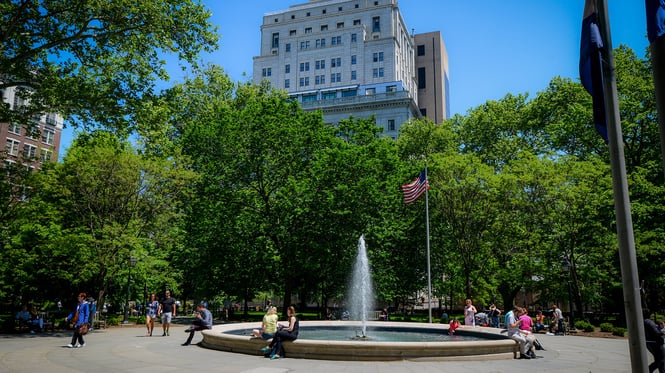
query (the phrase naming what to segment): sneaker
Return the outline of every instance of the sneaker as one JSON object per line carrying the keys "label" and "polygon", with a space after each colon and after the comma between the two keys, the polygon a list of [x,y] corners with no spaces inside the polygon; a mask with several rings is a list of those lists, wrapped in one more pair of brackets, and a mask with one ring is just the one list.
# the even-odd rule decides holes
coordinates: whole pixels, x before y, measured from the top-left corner
{"label": "sneaker", "polygon": [[169,336],[170,336],[169,332],[167,332],[166,335]]}
{"label": "sneaker", "polygon": [[75,346],[74,345],[70,343],[71,344],[69,344],[65,347],[71,348],[75,348]]}
{"label": "sneaker", "polygon": [[527,353],[528,356],[533,359],[536,359],[537,357],[534,351],[533,350],[529,350]]}
{"label": "sneaker", "polygon": [[280,355],[275,354],[275,355],[270,356],[270,359],[273,360],[280,359]]}
{"label": "sneaker", "polygon": [[268,347],[265,347],[261,348],[261,351],[264,353],[266,353],[270,351],[271,349]]}
{"label": "sneaker", "polygon": [[531,359],[531,357],[529,355],[520,353],[520,359]]}
{"label": "sneaker", "polygon": [[167,334],[165,331],[162,336],[166,336]]}
{"label": "sneaker", "polygon": [[183,346],[188,346],[191,344],[186,342],[181,345]]}
{"label": "sneaker", "polygon": [[83,344],[77,345],[76,348],[81,348],[85,347],[86,344],[84,342]]}

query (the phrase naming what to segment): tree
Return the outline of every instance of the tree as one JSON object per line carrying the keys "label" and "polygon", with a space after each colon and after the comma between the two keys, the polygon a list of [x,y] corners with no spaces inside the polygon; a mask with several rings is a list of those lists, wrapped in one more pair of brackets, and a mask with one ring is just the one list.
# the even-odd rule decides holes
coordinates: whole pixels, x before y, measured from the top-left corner
{"label": "tree", "polygon": [[0,37],[2,53],[0,59],[0,90],[11,87],[22,88],[20,94],[29,99],[27,106],[12,111],[7,104],[0,107],[0,122],[15,122],[29,124],[33,115],[48,112],[59,112],[76,125],[88,125],[99,124],[126,132],[136,120],[134,116],[143,96],[152,92],[156,79],[168,79],[162,55],[173,53],[189,64],[196,65],[198,52],[211,50],[216,47],[217,37],[215,30],[207,20],[210,14],[199,2],[192,0],[131,1],[127,0],[102,1],[86,0],[67,1],[55,0],[11,0],[0,5]]}

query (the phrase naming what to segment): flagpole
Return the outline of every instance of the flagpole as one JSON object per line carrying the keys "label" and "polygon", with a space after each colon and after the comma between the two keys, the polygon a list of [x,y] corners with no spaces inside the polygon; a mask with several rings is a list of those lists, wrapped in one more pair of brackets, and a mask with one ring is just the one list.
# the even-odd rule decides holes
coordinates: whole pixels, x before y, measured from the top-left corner
{"label": "flagpole", "polygon": [[599,20],[604,49],[603,54],[607,68],[603,68],[603,87],[608,130],[610,159],[612,175],[621,271],[624,297],[624,304],[627,321],[632,372],[647,372],[648,368],[642,311],[632,222],[623,148],[622,132],[617,94],[616,75],[607,5],[606,0],[598,0]]}
{"label": "flagpole", "polygon": [[429,185],[429,181],[427,171],[427,164],[425,164],[425,178],[427,185],[425,189],[426,203],[426,230],[427,242],[426,246],[427,250],[427,269],[428,291],[428,317],[429,323],[432,323],[432,308],[431,303],[432,297],[431,276],[430,253],[430,245],[429,222],[428,194]]}

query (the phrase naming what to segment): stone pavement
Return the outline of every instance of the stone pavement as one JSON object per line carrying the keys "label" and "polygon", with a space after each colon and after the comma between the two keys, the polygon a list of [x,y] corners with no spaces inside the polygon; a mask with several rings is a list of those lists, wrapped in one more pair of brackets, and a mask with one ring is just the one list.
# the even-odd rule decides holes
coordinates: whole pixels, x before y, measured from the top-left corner
{"label": "stone pavement", "polygon": [[[379,373],[416,372],[420,373],[435,372],[630,372],[630,359],[627,339],[609,339],[574,336],[559,336],[537,335],[546,351],[537,351],[538,359],[531,360],[438,361],[349,362],[293,359],[270,360],[262,357],[210,350],[194,345],[183,347],[186,336],[183,325],[172,325],[170,336],[161,337],[161,325],[156,325],[153,337],[145,337],[145,328],[135,326],[119,327],[94,331],[85,336],[86,344],[85,348],[73,349],[65,347],[71,340],[72,332],[61,332],[36,334],[0,335],[0,372],[138,372],[142,373],[187,371],[192,372],[265,373],[298,372],[374,372]],[[200,342],[201,336],[197,332],[193,343]]]}

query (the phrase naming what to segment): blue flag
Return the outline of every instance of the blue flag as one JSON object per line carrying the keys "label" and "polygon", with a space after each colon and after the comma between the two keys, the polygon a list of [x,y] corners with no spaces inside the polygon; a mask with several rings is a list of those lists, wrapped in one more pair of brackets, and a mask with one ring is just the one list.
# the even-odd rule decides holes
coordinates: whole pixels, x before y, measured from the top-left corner
{"label": "blue flag", "polygon": [[581,34],[580,55],[579,69],[581,82],[588,93],[592,95],[594,124],[598,132],[607,144],[608,141],[608,135],[605,106],[603,83],[603,75],[602,56],[601,52],[603,44],[598,25],[598,15],[595,0],[586,0]]}
{"label": "blue flag", "polygon": [[645,0],[647,20],[647,31],[649,42],[651,43],[657,38],[665,34],[665,0]]}

